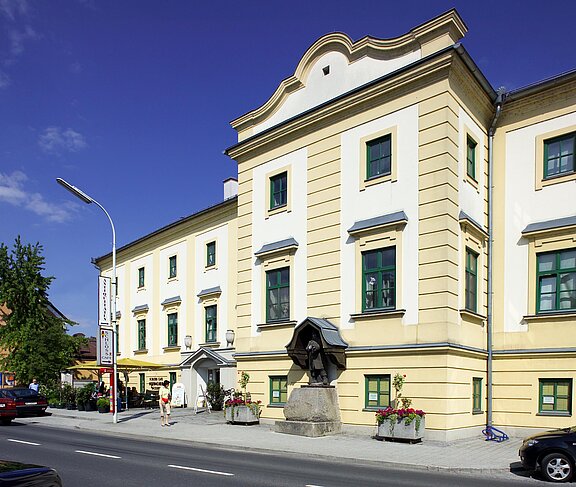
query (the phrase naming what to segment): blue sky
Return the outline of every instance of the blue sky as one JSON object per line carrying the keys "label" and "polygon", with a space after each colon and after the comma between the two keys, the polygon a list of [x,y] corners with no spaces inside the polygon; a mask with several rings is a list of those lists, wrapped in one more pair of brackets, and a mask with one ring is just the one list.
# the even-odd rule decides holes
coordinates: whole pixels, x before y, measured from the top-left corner
{"label": "blue sky", "polygon": [[397,36],[455,6],[470,30],[462,43],[494,87],[516,88],[576,68],[573,31],[576,1],[548,2],[549,12],[526,1],[411,1],[393,2],[322,0],[220,2],[128,0],[0,0],[0,241],[10,246],[18,235],[30,243],[40,242],[44,247],[46,274],[56,277],[50,289],[50,299],[67,317],[80,323],[73,331],[95,334],[97,316],[97,271],[89,260],[111,251],[111,230],[105,215],[94,205],[85,205],[55,183],[58,176],[83,189],[108,209],[116,226],[118,247],[128,243],[160,227],[223,200],[222,180],[237,174],[236,164],[221,152],[237,140],[229,121],[263,104],[283,79],[292,75],[301,56],[316,39],[331,31],[345,31],[354,41],[368,35],[385,38]]}

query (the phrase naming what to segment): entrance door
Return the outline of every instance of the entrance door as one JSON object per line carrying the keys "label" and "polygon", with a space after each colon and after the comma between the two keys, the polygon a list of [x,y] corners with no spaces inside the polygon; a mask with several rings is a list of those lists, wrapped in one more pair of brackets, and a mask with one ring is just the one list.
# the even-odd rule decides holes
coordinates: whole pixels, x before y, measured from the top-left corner
{"label": "entrance door", "polygon": [[212,382],[216,384],[220,384],[220,370],[218,369],[208,369],[208,374],[207,379],[208,377],[208,383]]}

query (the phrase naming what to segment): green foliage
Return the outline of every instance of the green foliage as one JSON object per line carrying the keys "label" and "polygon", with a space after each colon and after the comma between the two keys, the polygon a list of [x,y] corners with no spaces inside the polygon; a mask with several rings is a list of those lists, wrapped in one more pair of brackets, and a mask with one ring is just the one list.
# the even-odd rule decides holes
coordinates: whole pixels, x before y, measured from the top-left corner
{"label": "green foliage", "polygon": [[93,383],[88,383],[81,388],[76,391],[76,404],[83,404],[89,401],[96,389],[96,385]]}
{"label": "green foliage", "polygon": [[56,316],[50,311],[51,307],[48,297],[48,289],[54,278],[43,276],[45,260],[42,254],[43,248],[38,242],[34,245],[22,243],[18,236],[11,251],[4,244],[0,242],[0,304],[4,304],[9,311],[1,317],[5,322],[5,326],[0,327],[0,348],[10,352],[0,359],[2,369],[14,372],[18,383],[22,385],[28,385],[34,377],[41,383],[53,385],[58,382],[60,371],[72,365],[74,356],[85,339],[73,337],[66,333],[68,327],[75,323]]}
{"label": "green foliage", "polygon": [[62,385],[61,392],[61,402],[62,402],[66,404],[75,404],[76,400],[76,391],[72,385],[67,383],[66,383]]}
{"label": "green foliage", "polygon": [[393,380],[393,386],[395,390],[396,403],[396,407],[400,407],[399,406],[398,402],[400,402],[403,409],[407,409],[411,406],[412,400],[408,398],[403,397],[401,392],[405,381],[406,375],[404,374],[396,373]]}
{"label": "green foliage", "polygon": [[108,408],[110,407],[110,399],[107,397],[99,397],[97,401],[97,406],[99,409]]}
{"label": "green foliage", "polygon": [[212,382],[207,383],[206,398],[212,410],[217,411],[221,411],[223,407],[226,397],[230,394],[230,390],[225,390],[223,386],[220,384]]}

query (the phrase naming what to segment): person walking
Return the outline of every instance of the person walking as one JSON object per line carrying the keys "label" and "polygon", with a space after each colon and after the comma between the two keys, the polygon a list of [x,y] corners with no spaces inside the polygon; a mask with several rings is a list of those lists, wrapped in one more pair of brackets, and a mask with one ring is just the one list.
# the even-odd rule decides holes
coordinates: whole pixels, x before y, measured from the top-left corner
{"label": "person walking", "polygon": [[163,384],[159,390],[159,401],[161,420],[161,426],[170,426],[170,406],[171,396],[169,388],[169,384],[170,384],[168,380],[164,380]]}
{"label": "person walking", "polygon": [[29,388],[37,393],[39,392],[39,385],[36,378],[33,378],[32,382],[29,384]]}

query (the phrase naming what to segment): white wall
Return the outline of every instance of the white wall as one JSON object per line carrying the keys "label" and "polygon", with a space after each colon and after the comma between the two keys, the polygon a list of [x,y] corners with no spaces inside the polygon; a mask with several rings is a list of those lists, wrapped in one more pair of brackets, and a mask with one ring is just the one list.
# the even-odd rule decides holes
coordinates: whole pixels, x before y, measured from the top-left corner
{"label": "white wall", "polygon": [[[521,324],[522,317],[528,314],[528,245],[527,239],[522,239],[521,232],[528,224],[571,216],[576,213],[574,202],[576,191],[574,180],[544,187],[540,191],[535,191],[536,169],[535,157],[536,149],[535,138],[540,135],[576,124],[576,114],[570,114],[513,131],[506,135],[505,200],[505,240],[504,327],[505,331],[523,331],[527,328]],[[542,162],[538,161],[538,168],[542,167]]]}
{"label": "white wall", "polygon": [[[350,314],[361,311],[355,308],[357,275],[362,269],[356,269],[356,256],[355,240],[350,237],[347,231],[355,222],[400,211],[404,211],[408,218],[408,223],[402,233],[402,262],[398,265],[402,276],[401,289],[402,301],[397,303],[397,307],[407,309],[403,319],[403,324],[417,324],[418,320],[418,107],[414,105],[354,128],[343,133],[341,138],[342,150],[342,176],[341,195],[342,201],[341,224],[342,279],[341,328],[349,328],[353,326],[349,319]],[[397,181],[377,184],[360,191],[359,187],[361,167],[366,162],[360,159],[360,139],[393,126],[397,126]]]}

